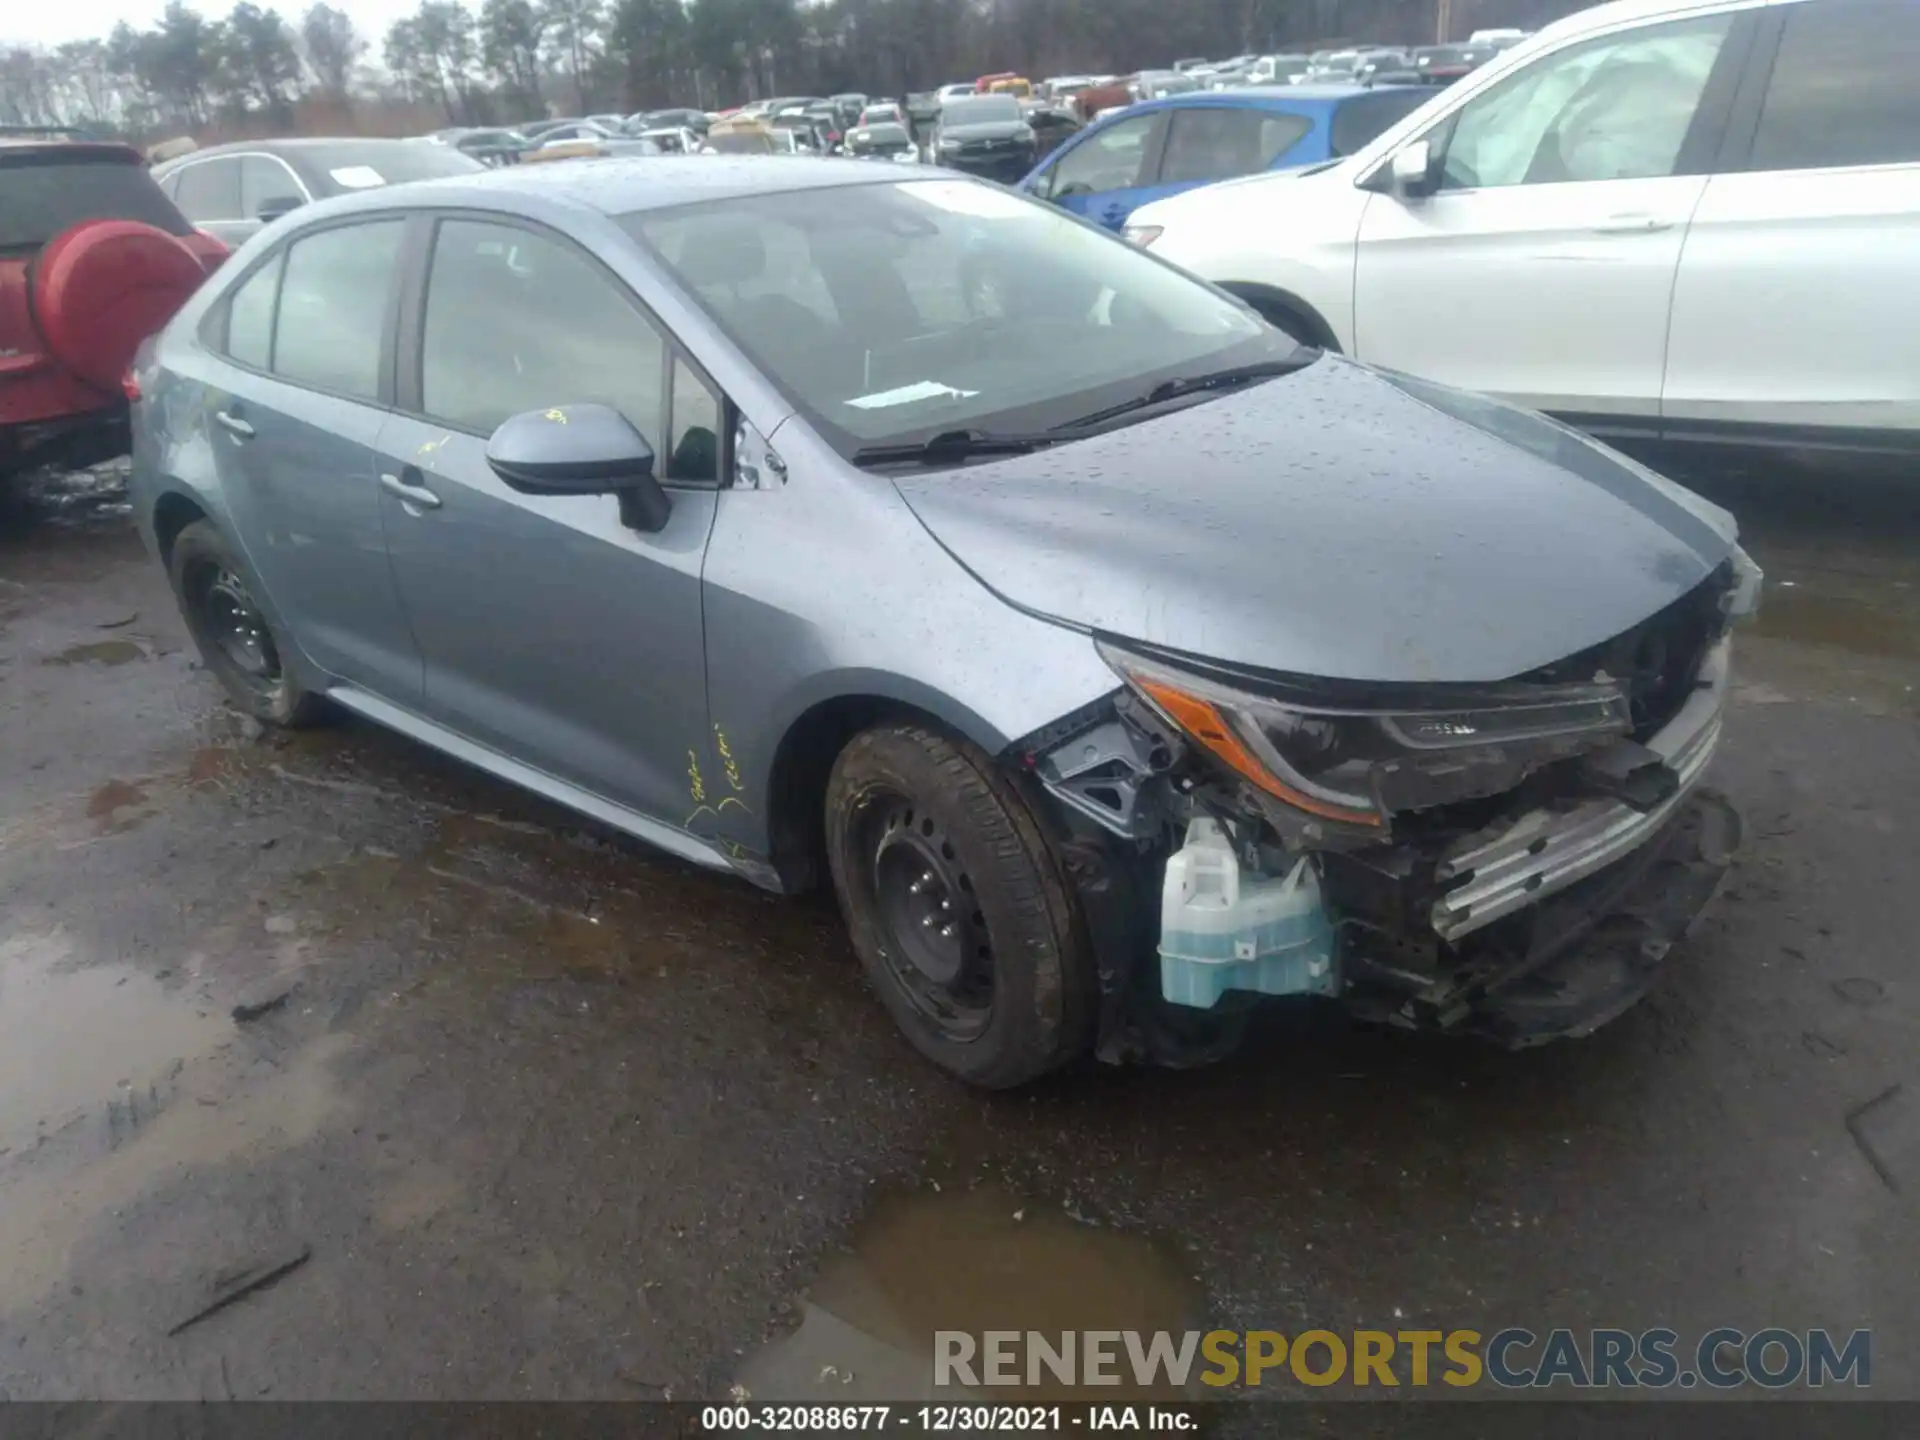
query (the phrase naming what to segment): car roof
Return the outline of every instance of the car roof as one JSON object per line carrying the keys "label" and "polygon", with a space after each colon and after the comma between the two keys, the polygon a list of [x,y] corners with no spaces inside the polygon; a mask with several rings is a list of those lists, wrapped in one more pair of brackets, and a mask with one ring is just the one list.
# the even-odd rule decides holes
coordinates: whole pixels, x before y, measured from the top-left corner
{"label": "car roof", "polygon": [[473,174],[417,181],[322,202],[333,215],[356,209],[378,209],[460,204],[465,199],[484,197],[496,203],[514,196],[570,202],[613,216],[753,195],[899,181],[891,167],[877,167],[868,161],[744,155],[612,157],[590,166],[544,165],[502,167]]}
{"label": "car roof", "polygon": [[[435,143],[420,137],[400,139],[382,137],[333,136],[315,137],[274,138],[233,142],[200,148],[153,166],[155,175],[162,175],[188,162],[224,155],[254,153],[296,157],[309,152],[335,150],[341,147],[364,147],[373,153],[402,147],[410,149]],[[503,126],[487,129],[509,129]]]}
{"label": "car roof", "polygon": [[9,158],[24,160],[43,156],[88,161],[142,164],[142,157],[139,151],[127,144],[115,142],[0,135],[0,161]]}
{"label": "car roof", "polygon": [[[1678,15],[1724,4],[1726,0],[1612,0],[1567,16],[1541,28],[1536,34],[1550,31],[1559,35],[1582,32],[1636,19]],[[1798,4],[1800,0],[1758,0],[1761,5]],[[1485,27],[1504,31],[1508,27]]]}

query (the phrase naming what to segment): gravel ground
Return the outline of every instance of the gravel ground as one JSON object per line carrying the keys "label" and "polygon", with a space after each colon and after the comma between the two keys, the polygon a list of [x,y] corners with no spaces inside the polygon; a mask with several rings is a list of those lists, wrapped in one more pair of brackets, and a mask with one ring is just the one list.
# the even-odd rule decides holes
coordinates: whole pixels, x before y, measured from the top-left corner
{"label": "gravel ground", "polygon": [[[928,1331],[937,1328],[1435,1328],[1874,1326],[1876,1395],[1920,1394],[1905,1358],[1920,1327],[1913,1198],[1920,1190],[1920,996],[1912,939],[1920,911],[1920,509],[1897,479],[1774,464],[1700,478],[1739,514],[1770,583],[1763,617],[1739,642],[1739,680],[1716,780],[1745,812],[1749,840],[1728,889],[1646,1002],[1591,1040],[1518,1054],[1355,1027],[1327,1008],[1276,1008],[1242,1057],[1204,1073],[1079,1071],[1012,1097],[969,1094],[916,1060],[865,990],[829,902],[782,901],[656,855],[387,734],[357,724],[291,738],[247,733],[196,664],[160,574],[136,543],[113,468],[17,484],[0,509],[0,1395],[29,1397],[696,1397],[816,1393],[895,1394],[923,1382]],[[209,1297],[284,1268],[279,1281],[198,1319]]]}

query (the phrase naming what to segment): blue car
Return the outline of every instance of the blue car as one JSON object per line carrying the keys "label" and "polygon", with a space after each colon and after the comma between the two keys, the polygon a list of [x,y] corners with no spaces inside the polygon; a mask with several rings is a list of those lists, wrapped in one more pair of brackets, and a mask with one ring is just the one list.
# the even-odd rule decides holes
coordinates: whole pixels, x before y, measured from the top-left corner
{"label": "blue car", "polygon": [[1135,208],[1198,186],[1263,171],[1309,165],[1350,154],[1438,93],[1428,86],[1291,85],[1179,94],[1140,103],[1106,115],[1045,158],[1020,184],[1026,192],[1119,231]]}

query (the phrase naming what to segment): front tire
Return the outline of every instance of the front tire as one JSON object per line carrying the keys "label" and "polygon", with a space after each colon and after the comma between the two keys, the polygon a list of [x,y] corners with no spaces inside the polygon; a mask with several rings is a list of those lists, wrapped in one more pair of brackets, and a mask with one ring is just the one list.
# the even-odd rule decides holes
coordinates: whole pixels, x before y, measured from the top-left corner
{"label": "front tire", "polygon": [[1097,975],[1065,877],[1027,804],[981,751],[917,724],[900,723],[872,728],[852,740],[835,763],[826,795],[827,850],[837,895],[855,950],[884,1004],[913,1044],[933,1062],[971,1084],[996,1089],[1016,1087],[1071,1061],[1088,1048],[1097,1004]]}
{"label": "front tire", "polygon": [[262,723],[291,728],[309,725],[323,717],[324,699],[306,690],[282,664],[283,648],[242,577],[243,572],[224,537],[209,521],[189,523],[175,538],[169,557],[169,577],[183,616],[204,661],[238,708]]}

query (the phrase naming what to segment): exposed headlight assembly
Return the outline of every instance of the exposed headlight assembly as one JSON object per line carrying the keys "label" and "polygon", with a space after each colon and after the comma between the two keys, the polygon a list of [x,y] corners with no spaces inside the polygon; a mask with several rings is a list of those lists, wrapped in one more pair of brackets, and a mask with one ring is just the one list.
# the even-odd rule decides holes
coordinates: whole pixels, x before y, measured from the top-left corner
{"label": "exposed headlight assembly", "polygon": [[[1535,685],[1519,684],[1436,687],[1434,708],[1352,706],[1259,694],[1100,642],[1099,651],[1135,694],[1169,723],[1263,795],[1298,813],[1307,834],[1327,834],[1329,825],[1359,836],[1385,837],[1392,814],[1505,792],[1544,764],[1595,748],[1632,729],[1628,699],[1614,684]],[[1455,689],[1459,703],[1448,703],[1447,688]]]}

